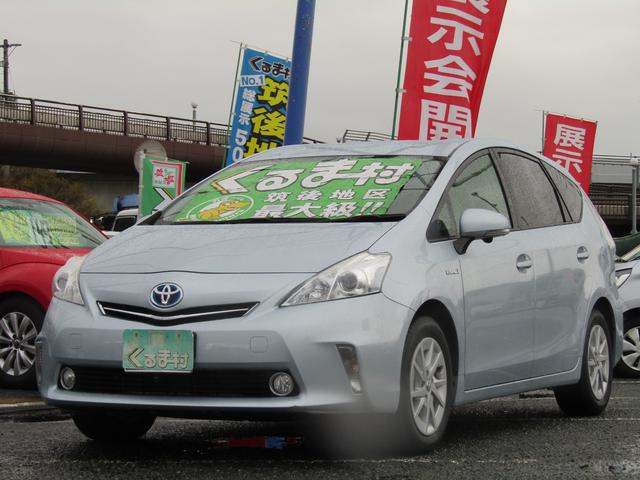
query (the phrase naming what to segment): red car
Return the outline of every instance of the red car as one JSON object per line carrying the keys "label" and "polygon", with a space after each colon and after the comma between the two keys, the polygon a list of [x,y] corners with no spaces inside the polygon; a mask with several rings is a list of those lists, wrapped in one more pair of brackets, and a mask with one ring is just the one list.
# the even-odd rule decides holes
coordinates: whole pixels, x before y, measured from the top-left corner
{"label": "red car", "polygon": [[87,221],[61,202],[42,196],[12,189],[0,188],[0,384],[25,386],[34,383],[35,339],[40,329],[52,295],[52,280],[55,273],[71,256],[84,255],[107,239]]}

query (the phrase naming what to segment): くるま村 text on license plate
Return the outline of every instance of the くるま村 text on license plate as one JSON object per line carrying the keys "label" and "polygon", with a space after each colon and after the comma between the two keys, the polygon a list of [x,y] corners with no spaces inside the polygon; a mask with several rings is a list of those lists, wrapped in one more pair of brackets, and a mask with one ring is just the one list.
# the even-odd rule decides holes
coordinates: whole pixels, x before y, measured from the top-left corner
{"label": "\u304f\u308b\u307e\u6751 text on license plate", "polygon": [[148,371],[157,372],[161,371],[172,372],[189,372],[193,371],[194,353],[194,339],[193,332],[184,330],[124,330],[123,335],[123,367],[125,371]]}

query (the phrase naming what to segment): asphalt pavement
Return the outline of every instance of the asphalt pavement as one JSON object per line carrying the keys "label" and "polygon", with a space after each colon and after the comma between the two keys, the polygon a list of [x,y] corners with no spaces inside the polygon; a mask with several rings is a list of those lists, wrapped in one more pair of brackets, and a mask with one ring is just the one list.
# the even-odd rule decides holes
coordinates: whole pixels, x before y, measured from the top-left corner
{"label": "asphalt pavement", "polygon": [[68,418],[51,410],[47,413],[0,414],[0,474],[3,479],[105,479],[170,478],[174,479],[269,478],[311,478],[328,479],[499,478],[597,478],[640,477],[640,382],[616,380],[609,406],[601,417],[569,419],[560,412],[551,393],[547,391],[486,401],[455,409],[446,437],[440,446],[431,453],[417,456],[405,456],[389,453],[372,446],[370,450],[357,449],[354,444],[384,445],[384,431],[377,431],[375,426],[352,430],[349,422],[340,424],[340,433],[325,424],[321,432],[316,425],[294,423],[263,423],[160,419],[143,440],[127,444],[105,445],[85,439]]}

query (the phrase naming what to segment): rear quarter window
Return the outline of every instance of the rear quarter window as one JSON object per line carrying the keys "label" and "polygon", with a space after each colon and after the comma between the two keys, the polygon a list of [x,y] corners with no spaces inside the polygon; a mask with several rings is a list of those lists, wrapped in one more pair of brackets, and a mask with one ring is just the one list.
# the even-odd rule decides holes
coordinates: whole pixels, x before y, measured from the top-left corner
{"label": "rear quarter window", "polygon": [[544,167],[554,183],[570,215],[573,222],[579,222],[582,216],[583,200],[580,188],[574,183],[564,174],[551,166],[545,165]]}

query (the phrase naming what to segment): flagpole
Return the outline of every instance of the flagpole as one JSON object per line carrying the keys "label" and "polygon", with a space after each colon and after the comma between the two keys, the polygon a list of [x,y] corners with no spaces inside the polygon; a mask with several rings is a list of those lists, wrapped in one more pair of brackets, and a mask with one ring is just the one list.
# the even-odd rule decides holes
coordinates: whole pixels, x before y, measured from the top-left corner
{"label": "flagpole", "polygon": [[391,135],[394,140],[396,137],[396,126],[398,110],[398,106],[400,91],[401,93],[400,85],[402,70],[402,66],[404,51],[404,44],[407,39],[405,35],[406,33],[407,14],[408,10],[408,4],[409,0],[405,0],[401,42],[400,56],[399,57],[397,79],[395,94],[394,112],[393,116],[392,129]]}
{"label": "flagpole", "polygon": [[546,111],[543,110],[541,111],[542,115],[542,123],[541,142],[541,150],[540,152],[542,156],[544,151],[545,133],[545,125]]}
{"label": "flagpole", "polygon": [[293,48],[291,72],[285,129],[284,145],[302,144],[303,140],[310,64],[315,10],[316,0],[298,0],[296,14]]}
{"label": "flagpole", "polygon": [[234,86],[230,106],[227,128],[228,130],[228,142],[227,151],[224,159],[222,163],[222,167],[225,167],[226,165],[228,154],[228,150],[231,144],[231,127],[233,112],[237,90],[238,82],[238,73],[240,68],[240,64],[243,51],[246,47],[243,43],[239,43],[239,48],[237,60],[236,69],[234,76]]}

